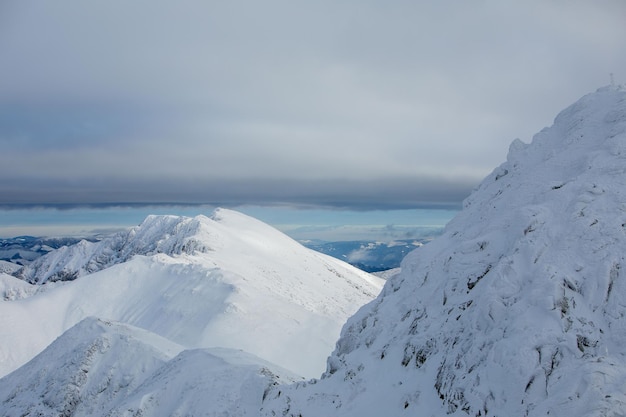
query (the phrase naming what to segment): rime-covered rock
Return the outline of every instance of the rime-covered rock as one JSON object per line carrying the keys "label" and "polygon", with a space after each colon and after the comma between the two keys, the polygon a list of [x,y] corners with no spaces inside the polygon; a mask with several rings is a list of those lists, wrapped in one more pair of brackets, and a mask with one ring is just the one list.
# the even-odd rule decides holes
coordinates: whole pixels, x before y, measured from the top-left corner
{"label": "rime-covered rock", "polygon": [[328,363],[327,372],[313,384],[298,384],[270,394],[264,406],[264,416],[404,416],[622,416],[626,413],[626,90],[621,87],[606,87],[584,97],[558,115],[553,125],[537,134],[530,145],[517,140],[512,143],[506,162],[494,170],[464,203],[464,208],[447,226],[443,236],[406,256],[400,274],[389,279],[380,296],[349,320]]}

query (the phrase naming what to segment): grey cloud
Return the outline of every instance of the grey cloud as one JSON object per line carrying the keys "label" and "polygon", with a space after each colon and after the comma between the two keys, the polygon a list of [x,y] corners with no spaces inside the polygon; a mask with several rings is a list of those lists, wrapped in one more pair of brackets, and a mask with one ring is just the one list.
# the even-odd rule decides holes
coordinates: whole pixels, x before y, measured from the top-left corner
{"label": "grey cloud", "polygon": [[413,204],[458,203],[480,179],[504,160],[509,143],[517,136],[528,142],[533,134],[549,124],[557,112],[582,95],[608,83],[608,74],[613,71],[617,82],[626,82],[626,24],[626,4],[621,0],[504,3],[497,1],[475,3],[398,1],[296,2],[274,0],[266,2],[147,1],[100,1],[62,0],[52,3],[8,0],[0,7],[0,55],[3,59],[0,81],[0,185],[5,203],[63,201],[90,203],[109,201],[266,202],[279,201],[329,205],[409,206]]}
{"label": "grey cloud", "polygon": [[98,148],[104,146],[114,146],[127,140],[132,133],[149,125],[145,115],[127,103],[77,102],[69,102],[57,101],[32,103],[27,101],[0,102],[0,144],[9,154],[13,148],[33,152],[55,149],[70,152],[74,150],[88,148]]}
{"label": "grey cloud", "polygon": [[251,203],[265,205],[287,204],[304,206],[364,210],[374,209],[425,208],[458,208],[461,200],[469,194],[472,188],[472,184],[446,183],[438,180],[424,181],[405,179],[362,181],[353,181],[342,179],[318,181],[262,180],[248,179],[237,181],[173,181],[169,180],[147,181],[104,182],[91,180],[53,181],[44,182],[36,179],[26,182],[13,183],[9,181],[0,185],[0,206],[9,206],[17,204],[21,206],[36,205],[116,205],[120,204],[148,205],[156,203],[171,204],[208,204],[216,206],[235,206]]}

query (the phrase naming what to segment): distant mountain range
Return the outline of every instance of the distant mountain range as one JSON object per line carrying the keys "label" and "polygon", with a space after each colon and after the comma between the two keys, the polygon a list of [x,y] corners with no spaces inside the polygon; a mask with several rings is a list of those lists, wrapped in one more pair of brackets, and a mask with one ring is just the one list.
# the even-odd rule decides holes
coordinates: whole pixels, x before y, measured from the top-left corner
{"label": "distant mountain range", "polygon": [[409,253],[415,249],[422,246],[432,240],[432,238],[396,240],[391,242],[369,241],[371,240],[348,241],[329,242],[321,241],[299,241],[305,246],[344,261],[366,272],[381,272],[399,267],[403,258]]}
{"label": "distant mountain range", "polygon": [[[27,236],[20,236],[12,238],[0,238],[0,260],[11,262],[20,265],[25,265],[46,254],[53,250],[78,243],[81,239],[69,237],[51,238]],[[98,238],[87,238],[87,240],[95,241]]]}
{"label": "distant mountain range", "polygon": [[[399,267],[402,260],[408,253],[432,240],[437,235],[433,232],[432,236],[412,239],[400,239],[389,242],[385,242],[369,240],[345,241],[337,241],[333,242],[316,240],[300,240],[299,242],[306,247],[331,256],[346,262],[366,272],[381,272]],[[28,265],[53,250],[78,243],[81,239],[69,237],[61,238],[48,238],[25,236],[20,237],[0,239],[0,261],[5,261],[21,266]],[[96,242],[103,239],[102,235],[84,238],[87,242]],[[15,268],[6,265],[3,267],[0,262],[0,272]]]}

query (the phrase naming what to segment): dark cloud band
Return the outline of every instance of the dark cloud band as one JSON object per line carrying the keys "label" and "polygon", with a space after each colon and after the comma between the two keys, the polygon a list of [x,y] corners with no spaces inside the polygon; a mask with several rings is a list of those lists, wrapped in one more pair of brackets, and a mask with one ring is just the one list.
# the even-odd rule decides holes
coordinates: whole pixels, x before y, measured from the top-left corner
{"label": "dark cloud band", "polygon": [[441,208],[457,208],[469,193],[475,184],[410,178],[399,179],[363,181],[331,180],[318,181],[302,180],[249,180],[195,181],[191,180],[142,182],[135,181],[98,183],[89,181],[53,182],[42,184],[38,181],[16,185],[0,184],[0,207],[20,207],[36,205],[53,206],[147,205],[156,204],[207,204],[221,206],[233,206],[245,204],[282,204],[354,209],[389,209],[422,207]]}

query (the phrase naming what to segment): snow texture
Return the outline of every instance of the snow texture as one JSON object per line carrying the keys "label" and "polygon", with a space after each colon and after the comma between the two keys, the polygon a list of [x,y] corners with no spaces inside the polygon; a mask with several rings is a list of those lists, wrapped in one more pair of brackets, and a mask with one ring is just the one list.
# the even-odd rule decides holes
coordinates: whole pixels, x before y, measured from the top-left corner
{"label": "snow texture", "polygon": [[40,287],[30,284],[5,273],[0,272],[0,300],[9,301],[29,297],[38,291]]}
{"label": "snow texture", "polygon": [[[69,271],[83,277],[21,299],[0,302],[0,362],[18,367],[18,352],[42,350],[54,336],[62,335],[29,363],[0,380],[0,409],[4,415],[76,416],[258,416],[309,417],[439,416],[618,417],[626,413],[626,89],[610,86],[586,96],[559,114],[552,126],[535,135],[531,144],[513,141],[506,162],[494,170],[464,203],[464,209],[447,225],[443,235],[405,257],[401,269],[390,276],[378,298],[359,309],[345,324],[321,378],[304,381],[264,360],[292,366],[313,356],[305,349],[328,332],[323,328],[372,296],[376,284],[371,277],[351,274],[328,258],[308,253],[247,217],[221,209],[210,219],[148,218],[144,226],[157,223],[159,234],[136,229],[145,250],[126,242],[118,252],[83,245],[81,261],[58,254],[22,275],[31,282],[49,282],[57,271]],[[206,350],[207,345],[232,341],[234,346]],[[91,315],[108,316],[127,324],[84,317]],[[88,275],[90,265],[109,266]]]}
{"label": "snow texture", "polygon": [[586,96],[559,114],[553,125],[537,134],[529,146],[517,140],[512,143],[506,162],[494,170],[464,203],[464,210],[448,224],[443,236],[406,256],[400,274],[389,279],[378,299],[363,308],[346,324],[321,380],[284,387],[269,394],[264,406],[263,416],[521,416],[626,416],[626,129],[626,92],[623,87],[608,87]]}
{"label": "snow texture", "polygon": [[273,384],[293,382],[294,378],[288,372],[244,352],[225,349],[207,349],[185,350],[180,346],[147,331],[124,324],[92,318],[87,318],[66,332],[42,353],[5,379],[13,383],[0,384],[0,392],[2,415],[8,417],[29,415],[38,416],[201,416],[256,416],[264,393]]}
{"label": "snow texture", "polygon": [[[0,374],[5,375],[28,361],[69,328],[89,316],[122,322],[148,330],[188,348],[219,347],[242,349],[306,377],[319,376],[345,322],[359,307],[373,299],[382,288],[383,280],[358,270],[343,262],[308,249],[266,224],[234,211],[219,209],[210,217],[150,216],[138,227],[97,243],[82,242],[47,254],[28,267],[29,281],[47,284],[34,286],[21,281],[22,286],[12,284],[4,290],[6,301],[0,301]],[[51,281],[51,276],[78,276],[72,281]],[[33,287],[42,288],[26,299]]]}

